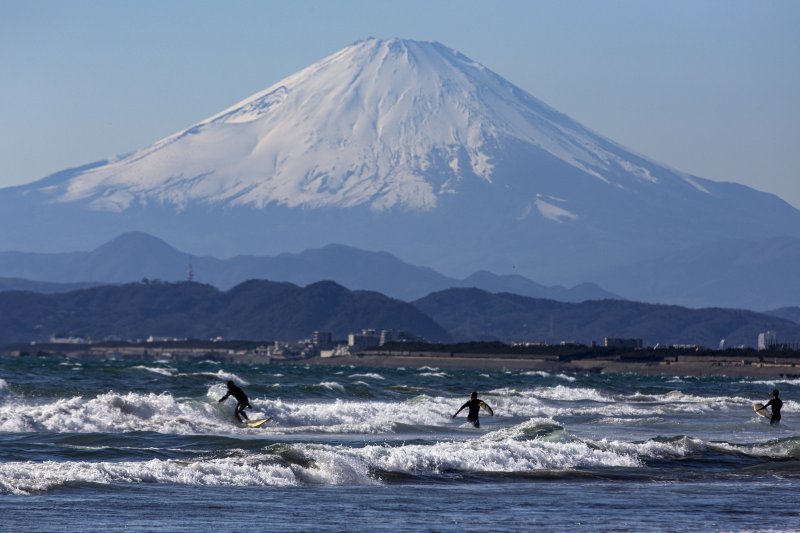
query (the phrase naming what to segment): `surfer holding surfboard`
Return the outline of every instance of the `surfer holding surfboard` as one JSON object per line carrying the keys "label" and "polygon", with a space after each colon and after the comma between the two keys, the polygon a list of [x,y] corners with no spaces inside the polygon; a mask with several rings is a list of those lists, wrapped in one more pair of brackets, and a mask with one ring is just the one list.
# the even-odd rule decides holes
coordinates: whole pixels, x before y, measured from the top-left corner
{"label": "surfer holding surfboard", "polygon": [[779,390],[775,389],[772,393],[773,397],[765,405],[757,404],[756,405],[755,411],[760,414],[761,410],[768,414],[768,411],[765,411],[767,407],[771,407],[770,425],[775,425],[779,424],[781,417],[781,410],[783,403],[779,398]]}
{"label": "surfer holding surfboard", "polygon": [[468,421],[472,423],[474,427],[478,428],[480,427],[479,418],[479,410],[482,408],[487,411],[490,416],[493,416],[493,411],[489,405],[477,397],[477,392],[472,392],[471,397],[452,417],[454,419],[464,408],[469,408],[468,415]]}

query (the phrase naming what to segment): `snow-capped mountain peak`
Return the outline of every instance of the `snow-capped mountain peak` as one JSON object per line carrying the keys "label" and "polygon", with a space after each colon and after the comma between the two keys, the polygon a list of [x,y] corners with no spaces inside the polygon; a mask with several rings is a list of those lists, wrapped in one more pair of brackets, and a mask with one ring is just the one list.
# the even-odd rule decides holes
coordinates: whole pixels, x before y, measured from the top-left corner
{"label": "snow-capped mountain peak", "polygon": [[[194,201],[214,205],[263,207],[273,202],[290,207],[348,207],[366,205],[378,211],[394,208],[424,211],[434,209],[445,195],[458,193],[465,180],[494,180],[495,162],[504,145],[511,141],[535,147],[606,183],[626,188],[617,171],[621,169],[628,179],[648,183],[658,183],[645,159],[631,156],[618,145],[586,129],[478,63],[440,44],[397,39],[369,39],[357,42],[213,116],[141,150],[79,174],[45,191],[57,202],[82,202],[98,210],[121,211],[131,206],[152,203],[173,205],[180,208]],[[537,200],[537,208],[549,218],[568,221],[569,217]]]}

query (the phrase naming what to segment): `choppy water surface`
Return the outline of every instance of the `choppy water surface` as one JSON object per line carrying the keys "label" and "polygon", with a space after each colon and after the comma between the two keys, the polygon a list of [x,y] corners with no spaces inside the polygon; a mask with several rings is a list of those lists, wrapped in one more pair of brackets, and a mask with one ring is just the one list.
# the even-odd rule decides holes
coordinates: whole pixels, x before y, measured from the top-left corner
{"label": "choppy water surface", "polygon": [[[0,529],[9,531],[118,529],[137,530],[341,530],[522,531],[573,528],[580,530],[800,530],[800,385],[800,380],[651,377],[629,375],[445,370],[430,367],[390,369],[158,362],[75,361],[32,359],[0,359]],[[228,378],[237,381],[251,397],[250,418],[273,417],[263,428],[249,429],[233,424],[233,400],[219,405]],[[751,403],[765,400],[776,386],[784,399],[784,425],[775,429],[754,415]],[[467,424],[464,411],[456,421],[449,418],[475,389],[494,409],[496,417],[482,416],[480,430]]]}

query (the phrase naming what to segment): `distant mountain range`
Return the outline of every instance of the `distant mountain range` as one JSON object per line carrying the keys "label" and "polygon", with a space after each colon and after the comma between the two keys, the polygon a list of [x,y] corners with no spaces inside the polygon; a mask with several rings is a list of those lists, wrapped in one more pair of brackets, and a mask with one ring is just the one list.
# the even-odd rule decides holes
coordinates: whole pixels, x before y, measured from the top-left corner
{"label": "distant mountain range", "polygon": [[477,289],[446,289],[408,304],[372,291],[352,291],[332,282],[318,282],[302,288],[292,284],[253,280],[223,292],[209,285],[186,282],[179,283],[147,282],[98,287],[51,294],[18,291],[0,292],[0,344],[48,340],[51,334],[87,336],[93,338],[144,339],[150,336],[205,339],[219,337],[242,340],[297,340],[309,337],[316,330],[331,331],[337,339],[366,328],[406,330],[434,342],[488,340],[513,341],[602,343],[604,337],[642,338],[645,344],[698,344],[715,348],[723,338],[729,346],[755,346],[759,332],[770,330],[777,332],[779,342],[800,342],[800,324],[789,320],[744,310],[698,309],[610,300],[567,303],[503,293],[493,294]]}
{"label": "distant mountain range", "polygon": [[602,343],[604,337],[641,338],[646,345],[697,344],[715,349],[724,338],[727,346],[756,346],[759,333],[769,330],[777,332],[779,342],[800,343],[800,323],[751,311],[717,308],[693,309],[677,306],[659,305],[613,300],[566,303],[549,300],[533,299],[511,294],[492,294],[476,289],[451,289],[427,296],[412,303],[445,328],[453,338],[461,340],[489,340],[518,341],[529,340],[553,343],[568,341],[589,344],[593,341]]}
{"label": "distant mountain range", "polygon": [[47,341],[52,334],[84,336],[93,338],[144,339],[150,336],[203,339],[216,338],[266,340],[297,340],[310,337],[314,330],[331,331],[339,340],[364,328],[407,330],[431,340],[446,341],[452,340],[446,331],[412,305],[370,291],[350,291],[332,282],[320,282],[301,288],[291,284],[262,281],[250,281],[223,292],[209,285],[194,283],[139,283],[91,288],[66,293],[44,294],[28,292],[0,292],[0,344],[35,341]]}
{"label": "distant mountain range", "polygon": [[[194,256],[177,250],[161,240],[141,232],[129,232],[89,252],[56,253],[50,254],[0,252],[0,275],[52,283],[73,284],[81,282],[124,283],[141,280],[145,278],[172,281],[186,280],[191,266],[195,279],[225,290],[252,278],[291,282],[303,286],[322,280],[331,280],[351,289],[377,291],[392,297],[408,301],[451,287],[477,287],[490,292],[511,292],[532,297],[548,298],[563,301],[578,301],[620,297],[588,282],[572,288],[541,285],[518,275],[497,275],[483,271],[460,280],[445,276],[429,268],[410,265],[385,252],[369,252],[342,245],[331,245],[294,254],[283,254],[272,257],[239,256],[224,260],[211,257]],[[9,287],[36,291],[34,283],[24,287],[18,283]],[[50,285],[40,292],[55,292]]]}
{"label": "distant mountain range", "polygon": [[[0,189],[0,250],[67,251],[92,248],[128,231],[146,231],[196,255],[228,257],[238,254],[276,255],[288,251],[317,250],[305,256],[281,258],[287,265],[297,259],[312,264],[334,254],[324,246],[335,243],[364,250],[379,250],[459,280],[477,271],[514,274],[550,284],[598,283],[624,297],[695,305],[731,305],[760,309],[798,305],[800,211],[779,198],[736,183],[703,179],[647,158],[578,123],[477,62],[437,42],[372,38],[356,42],[214,115],[130,153],[58,172],[32,183]],[[198,278],[227,288],[248,277],[263,277],[260,264],[253,275],[241,255],[227,278],[211,279],[217,263],[196,264]],[[430,275],[398,280],[396,289],[386,291],[409,299],[442,287]],[[113,280],[131,257],[107,258],[102,278],[81,277],[77,264],[73,281]],[[154,255],[151,277],[184,279],[185,262],[167,277]],[[527,283],[516,279],[493,280],[516,287]],[[54,280],[15,273],[14,277]],[[358,270],[357,262],[341,268]]]}

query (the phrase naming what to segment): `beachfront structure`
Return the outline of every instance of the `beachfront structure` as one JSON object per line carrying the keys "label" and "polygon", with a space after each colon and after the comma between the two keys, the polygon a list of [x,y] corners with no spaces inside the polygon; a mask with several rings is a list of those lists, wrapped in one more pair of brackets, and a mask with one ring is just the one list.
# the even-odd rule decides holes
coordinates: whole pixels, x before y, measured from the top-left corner
{"label": "beachfront structure", "polygon": [[316,346],[318,349],[323,350],[333,347],[332,333],[327,331],[314,331],[312,335],[312,344]]}
{"label": "beachfront structure", "polygon": [[758,334],[758,350],[761,351],[771,349],[777,345],[777,336],[776,332],[772,331],[767,331]]}
{"label": "beachfront structure", "polygon": [[604,347],[611,348],[637,349],[641,349],[643,345],[643,340],[638,338],[612,338],[604,337]]}
{"label": "beachfront structure", "polygon": [[407,331],[400,331],[391,329],[393,330],[381,330],[379,338],[379,345],[382,346],[391,342],[409,342],[418,340],[418,337],[412,333]]}
{"label": "beachfront structure", "polygon": [[379,345],[379,337],[376,335],[375,330],[362,330],[361,334],[351,333],[348,336],[348,346],[352,351],[356,351],[371,348]]}

